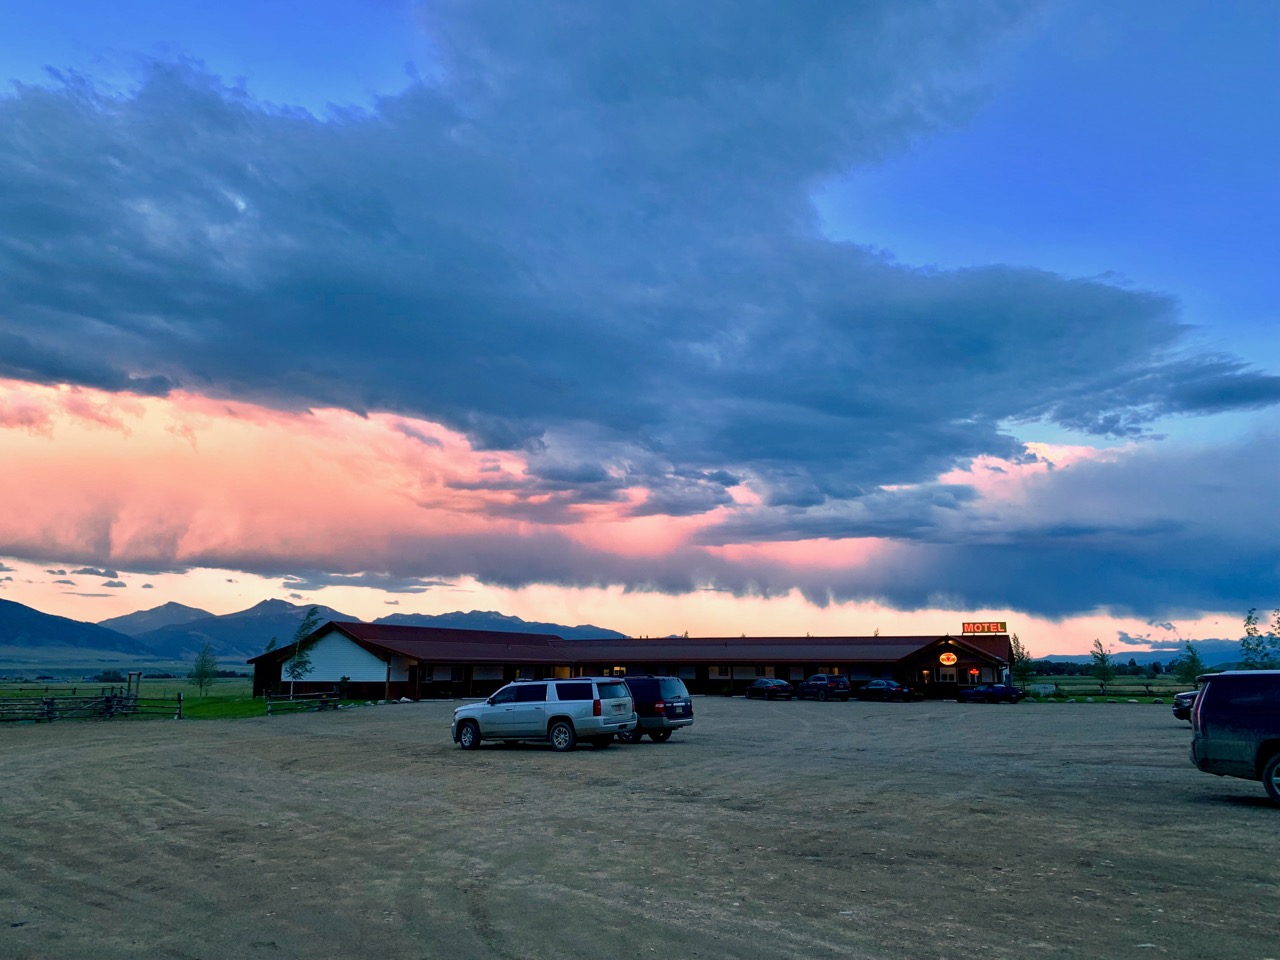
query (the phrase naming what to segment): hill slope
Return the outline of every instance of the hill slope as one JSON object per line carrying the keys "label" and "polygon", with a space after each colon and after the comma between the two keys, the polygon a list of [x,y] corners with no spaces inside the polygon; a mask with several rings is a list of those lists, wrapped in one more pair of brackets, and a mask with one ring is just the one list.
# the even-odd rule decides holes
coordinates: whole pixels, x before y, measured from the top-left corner
{"label": "hill slope", "polygon": [[144,642],[123,633],[94,624],[44,613],[16,602],[0,599],[0,645],[28,649],[34,652],[43,649],[56,648],[131,654],[146,656],[151,654],[151,648]]}

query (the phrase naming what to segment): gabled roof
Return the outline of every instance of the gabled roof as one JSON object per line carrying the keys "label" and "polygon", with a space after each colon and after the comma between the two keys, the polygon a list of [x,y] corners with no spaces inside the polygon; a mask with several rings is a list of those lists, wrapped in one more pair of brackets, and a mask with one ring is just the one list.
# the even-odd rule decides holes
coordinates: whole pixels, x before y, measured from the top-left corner
{"label": "gabled roof", "polygon": [[[948,643],[987,659],[1006,663],[1009,642],[1007,635],[959,638],[950,636],[838,637],[633,638],[606,640],[566,640],[556,635],[355,622],[329,621],[308,636],[307,645],[335,630],[363,648],[381,657],[393,654],[428,663],[530,663],[563,665],[585,663],[758,663],[774,661],[822,664],[854,661],[894,663],[933,646]],[[250,659],[249,663],[284,661],[290,656],[291,644]]]}
{"label": "gabled roof", "polygon": [[[466,662],[483,663],[489,662],[568,663],[565,654],[554,647],[552,642],[562,642],[557,635],[355,622],[330,621],[313,631],[306,641],[308,645],[334,629],[370,652],[387,651],[426,662],[457,660],[464,648]],[[249,659],[249,663],[288,658],[292,644]]]}

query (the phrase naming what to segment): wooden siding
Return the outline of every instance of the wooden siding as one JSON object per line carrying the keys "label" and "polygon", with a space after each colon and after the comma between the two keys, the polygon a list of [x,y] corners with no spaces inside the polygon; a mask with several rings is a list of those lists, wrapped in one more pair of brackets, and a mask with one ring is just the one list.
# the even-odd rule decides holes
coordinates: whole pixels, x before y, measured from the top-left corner
{"label": "wooden siding", "polygon": [[[309,649],[313,669],[305,678],[307,682],[335,683],[345,676],[352,682],[386,682],[387,664],[383,659],[357,645],[340,633],[331,630],[316,641]],[[405,679],[403,672],[397,678],[393,667],[393,679]]]}

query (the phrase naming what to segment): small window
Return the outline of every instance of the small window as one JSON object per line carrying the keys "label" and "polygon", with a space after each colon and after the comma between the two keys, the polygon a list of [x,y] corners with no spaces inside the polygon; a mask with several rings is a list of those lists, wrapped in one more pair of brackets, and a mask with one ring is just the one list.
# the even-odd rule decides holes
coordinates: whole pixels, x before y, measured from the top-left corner
{"label": "small window", "polygon": [[560,683],[556,685],[557,696],[560,701],[588,701],[593,699],[592,692],[592,684],[588,682],[574,682],[570,683]]}
{"label": "small window", "polygon": [[545,702],[546,698],[546,684],[538,683],[525,683],[516,687],[516,702]]}
{"label": "small window", "polygon": [[509,686],[501,689],[492,696],[490,702],[494,704],[509,703],[514,702],[516,698],[516,691],[514,687]]}

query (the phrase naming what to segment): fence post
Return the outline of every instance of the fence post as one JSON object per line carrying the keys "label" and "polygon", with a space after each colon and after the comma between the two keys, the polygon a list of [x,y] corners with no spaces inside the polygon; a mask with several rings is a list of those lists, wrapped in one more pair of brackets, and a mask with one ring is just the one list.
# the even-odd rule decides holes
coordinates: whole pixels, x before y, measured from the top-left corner
{"label": "fence post", "polygon": [[183,693],[178,691],[177,698],[177,707],[175,719],[180,721],[183,717]]}

